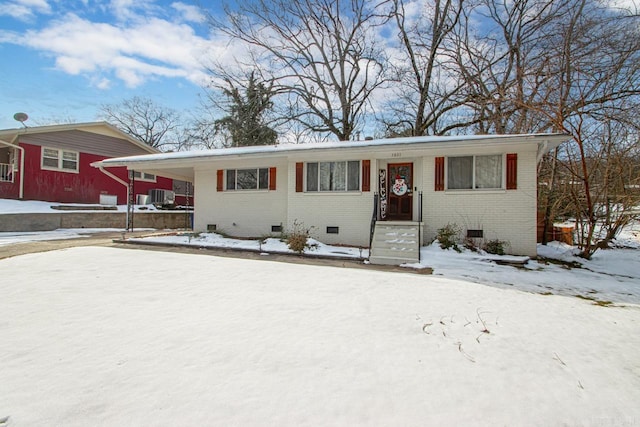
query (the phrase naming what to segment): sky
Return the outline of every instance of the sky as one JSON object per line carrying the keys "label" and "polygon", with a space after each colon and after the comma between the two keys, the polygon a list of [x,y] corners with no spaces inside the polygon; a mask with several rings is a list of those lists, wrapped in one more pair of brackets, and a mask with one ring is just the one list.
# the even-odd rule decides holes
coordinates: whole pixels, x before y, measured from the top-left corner
{"label": "sky", "polygon": [[28,126],[42,125],[49,122],[94,121],[102,104],[114,104],[135,96],[148,97],[161,105],[181,111],[196,107],[207,80],[206,66],[208,58],[225,56],[227,44],[211,35],[205,14],[196,6],[197,0],[6,0],[0,0],[0,54],[2,61],[0,68],[0,129],[20,127],[20,123],[13,119],[14,113],[23,112],[29,115]]}
{"label": "sky", "polygon": [[[15,113],[22,112],[28,115],[27,126],[34,126],[52,123],[95,121],[102,104],[117,104],[134,96],[149,98],[158,104],[187,114],[186,120],[196,113],[208,79],[206,68],[213,62],[230,63],[239,48],[211,31],[205,13],[197,6],[204,3],[212,15],[220,13],[222,1],[177,0],[0,0],[0,129],[21,127],[13,118]],[[636,10],[637,0],[609,0],[610,6]]]}

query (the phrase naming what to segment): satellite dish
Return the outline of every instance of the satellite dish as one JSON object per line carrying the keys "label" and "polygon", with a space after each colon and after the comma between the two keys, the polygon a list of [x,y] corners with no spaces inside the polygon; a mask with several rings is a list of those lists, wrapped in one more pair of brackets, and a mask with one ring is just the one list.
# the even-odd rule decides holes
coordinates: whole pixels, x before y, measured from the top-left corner
{"label": "satellite dish", "polygon": [[24,122],[28,119],[28,115],[27,114],[22,112],[17,112],[19,113],[14,114],[13,118],[17,121],[21,122],[25,128]]}

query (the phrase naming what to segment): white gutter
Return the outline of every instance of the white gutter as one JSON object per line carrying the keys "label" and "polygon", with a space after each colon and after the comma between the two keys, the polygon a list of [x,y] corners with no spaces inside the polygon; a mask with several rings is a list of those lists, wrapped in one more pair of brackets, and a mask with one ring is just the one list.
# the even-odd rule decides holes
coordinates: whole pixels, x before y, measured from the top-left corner
{"label": "white gutter", "polygon": [[[20,157],[20,171],[19,169],[20,174],[19,197],[19,199],[23,199],[24,193],[24,166],[25,152],[24,148],[19,146],[20,145],[15,145],[20,151],[21,152]],[[12,144],[18,139],[18,135],[12,140]]]}
{"label": "white gutter", "polygon": [[23,199],[24,195],[24,164],[25,152],[24,148],[20,147],[21,146],[16,146],[21,153],[20,156],[20,168],[19,172],[20,176],[19,195],[19,199]]}

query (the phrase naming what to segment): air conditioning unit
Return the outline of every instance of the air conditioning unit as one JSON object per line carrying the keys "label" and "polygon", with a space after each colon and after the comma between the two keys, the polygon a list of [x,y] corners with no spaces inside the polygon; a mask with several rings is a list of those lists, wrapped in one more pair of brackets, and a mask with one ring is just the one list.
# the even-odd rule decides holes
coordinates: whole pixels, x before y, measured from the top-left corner
{"label": "air conditioning unit", "polygon": [[164,189],[149,189],[149,202],[154,205],[166,206],[170,206],[175,204],[175,194],[173,191]]}

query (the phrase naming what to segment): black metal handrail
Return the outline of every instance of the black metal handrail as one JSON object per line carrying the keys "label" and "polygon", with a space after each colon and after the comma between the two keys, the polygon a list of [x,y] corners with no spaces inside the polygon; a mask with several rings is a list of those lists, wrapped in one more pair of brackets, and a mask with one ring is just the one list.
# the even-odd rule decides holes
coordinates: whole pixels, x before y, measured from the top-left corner
{"label": "black metal handrail", "polygon": [[379,196],[377,192],[374,193],[374,199],[373,197],[374,203],[373,210],[370,227],[370,234],[369,245],[370,251],[372,245],[375,228],[375,225],[377,221],[378,213],[378,198]]}
{"label": "black metal handrail", "polygon": [[423,219],[423,192],[419,190],[418,195],[418,199],[419,204],[418,209],[418,260],[420,263],[421,259],[420,251],[421,249],[421,226]]}

